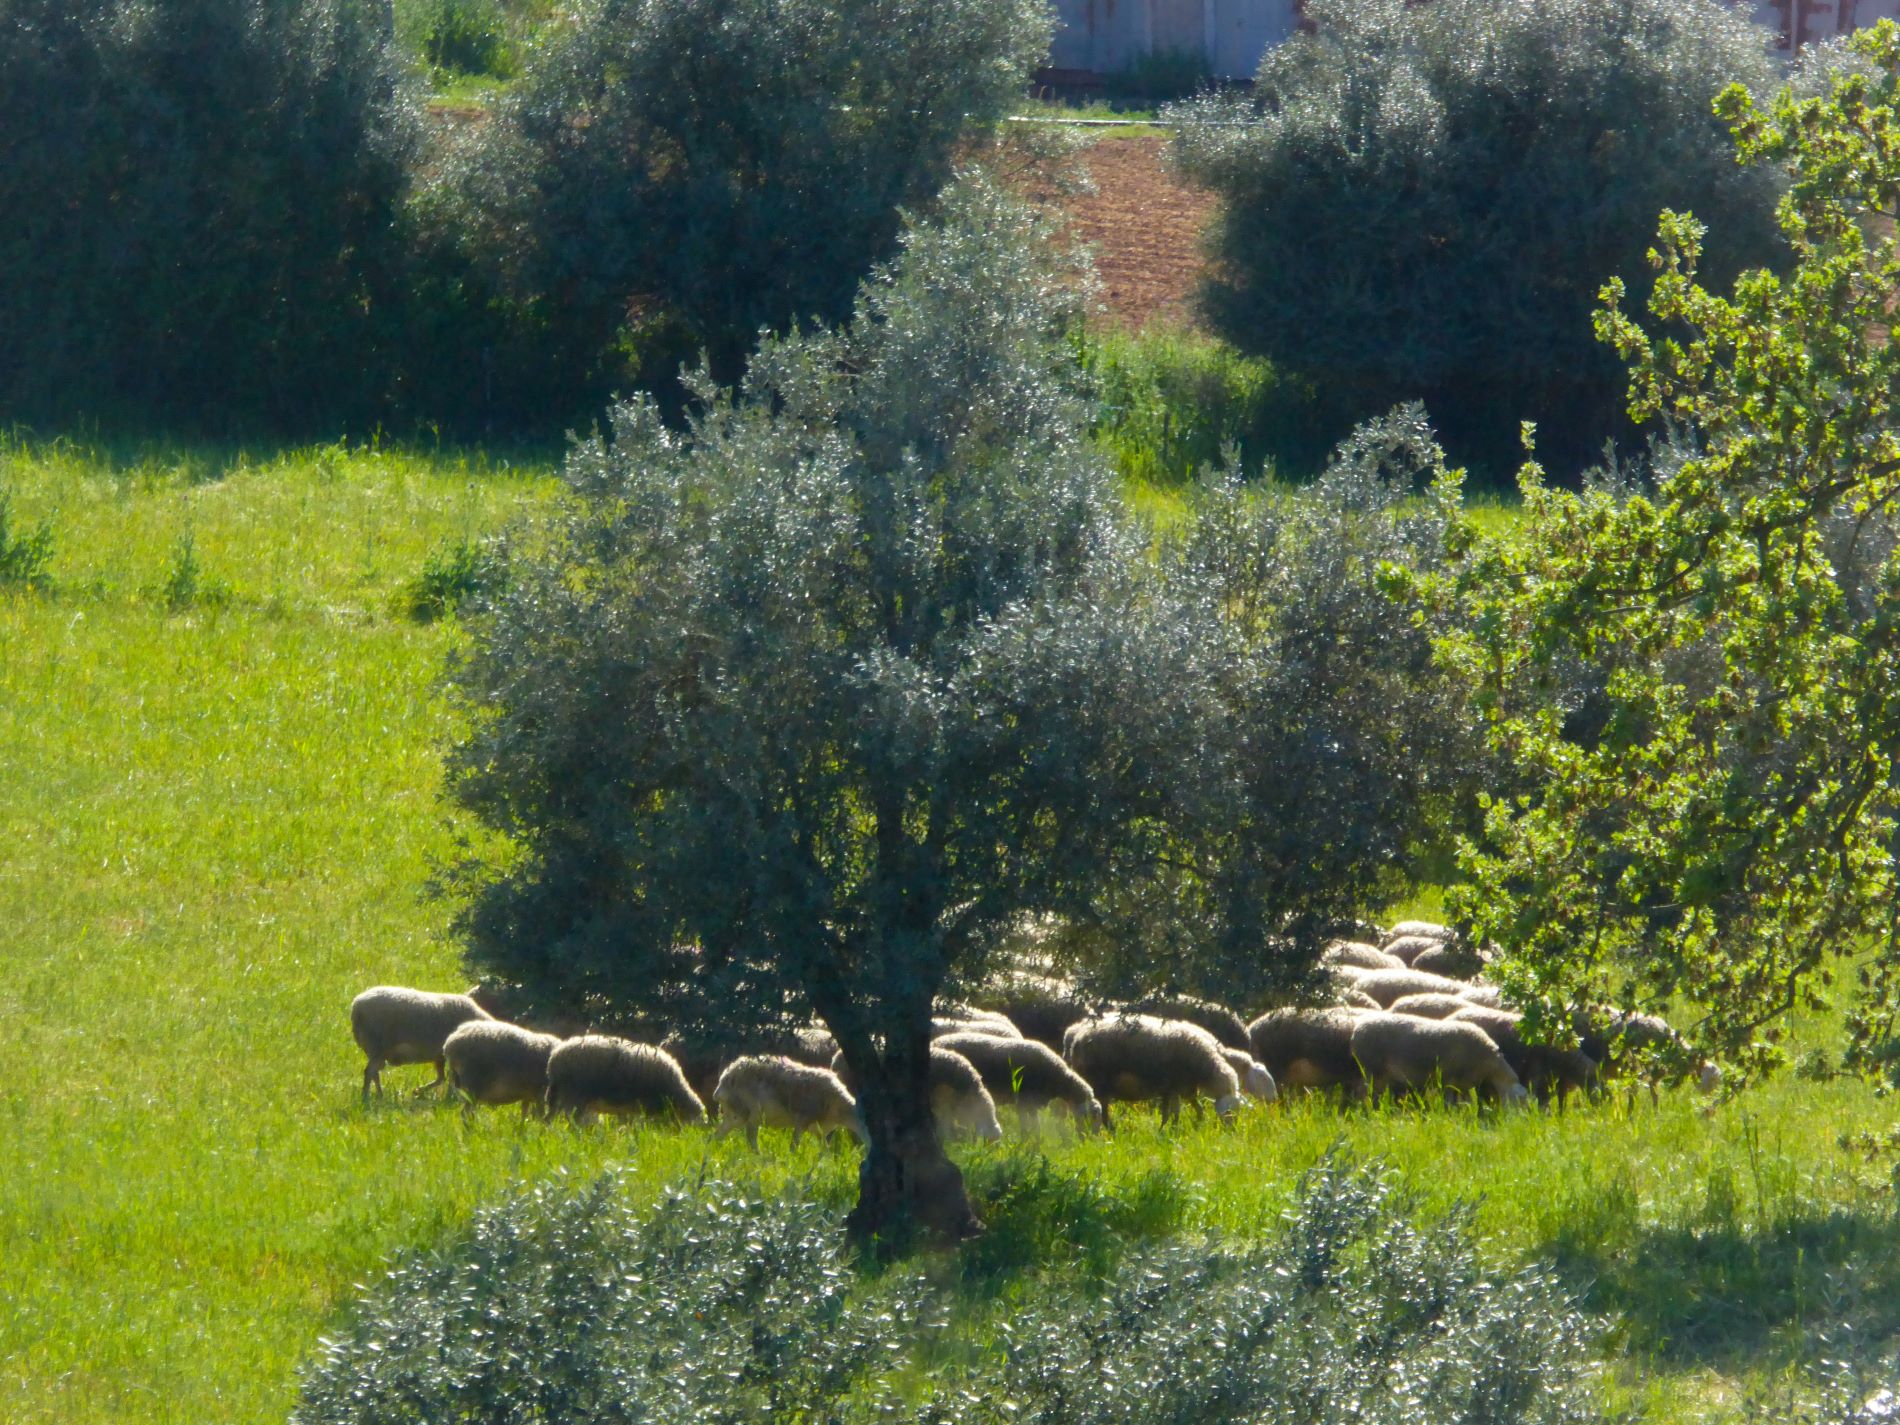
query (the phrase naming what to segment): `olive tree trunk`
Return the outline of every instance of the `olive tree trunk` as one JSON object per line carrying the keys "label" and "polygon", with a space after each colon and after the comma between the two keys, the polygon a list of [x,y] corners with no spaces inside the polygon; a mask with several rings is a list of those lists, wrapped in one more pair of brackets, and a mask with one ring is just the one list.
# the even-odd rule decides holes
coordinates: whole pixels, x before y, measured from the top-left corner
{"label": "olive tree trunk", "polygon": [[864,1072],[848,1043],[844,1049],[859,1082],[858,1102],[868,1139],[860,1173],[860,1196],[845,1225],[852,1237],[883,1255],[899,1252],[921,1236],[956,1242],[981,1232],[981,1224],[969,1199],[960,1171],[946,1154],[933,1116],[930,1091],[928,1027],[909,1032],[882,1057],[865,1054],[871,1061]]}

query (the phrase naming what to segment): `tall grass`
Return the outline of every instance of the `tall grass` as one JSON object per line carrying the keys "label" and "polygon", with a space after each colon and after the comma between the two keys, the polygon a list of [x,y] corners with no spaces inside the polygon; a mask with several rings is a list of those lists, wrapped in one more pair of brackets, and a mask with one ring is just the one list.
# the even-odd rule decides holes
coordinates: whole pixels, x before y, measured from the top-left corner
{"label": "tall grass", "polygon": [[[47,583],[0,592],[0,1056],[0,1421],[281,1421],[302,1361],[344,1302],[393,1250],[433,1242],[512,1185],[621,1164],[635,1193],[708,1172],[773,1193],[791,1182],[834,1204],[854,1190],[855,1152],[766,1133],[763,1155],[690,1129],[544,1126],[508,1112],[472,1117],[414,1094],[427,1070],[391,1070],[389,1097],[363,1108],[345,1008],[354,992],[381,981],[454,989],[464,976],[425,884],[471,829],[443,808],[437,754],[452,718],[434,688],[459,624],[410,619],[402,595],[438,552],[481,540],[555,493],[547,466],[332,447],[273,456],[179,451],[105,457],[75,447],[0,447],[0,476],[21,526],[53,530]],[[1667,1422],[1733,1418],[1751,1391],[1774,1393],[1843,1321],[1867,1344],[1900,1330],[1900,1250],[1891,1155],[1838,1146],[1848,1133],[1885,1138],[1894,1110],[1858,1082],[1787,1079],[1711,1112],[1691,1093],[1606,1102],[1560,1116],[1395,1110],[1342,1114],[1318,1101],[1249,1112],[1234,1130],[1131,1113],[1115,1138],[959,1149],[994,1231],[939,1267],[961,1280],[972,1330],[1010,1310],[1026,1263],[1105,1261],[1126,1242],[1181,1231],[1249,1235],[1288,1206],[1296,1176],[1337,1142],[1389,1164],[1434,1204],[1476,1196],[1475,1226],[1494,1261],[1549,1257],[1590,1308],[1611,1317],[1604,1398]],[[173,607],[162,586],[186,535],[201,579],[217,579],[226,597]]]}

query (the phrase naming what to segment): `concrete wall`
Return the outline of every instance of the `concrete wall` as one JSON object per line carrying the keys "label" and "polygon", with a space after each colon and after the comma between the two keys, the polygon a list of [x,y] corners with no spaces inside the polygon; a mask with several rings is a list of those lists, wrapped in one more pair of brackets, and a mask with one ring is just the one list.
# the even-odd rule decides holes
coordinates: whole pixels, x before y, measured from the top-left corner
{"label": "concrete wall", "polygon": [[[1050,62],[1054,69],[1108,74],[1127,69],[1145,54],[1183,50],[1202,55],[1212,76],[1224,79],[1251,79],[1265,51],[1291,35],[1301,22],[1302,0],[1054,0],[1059,20]],[[1783,48],[1824,40],[1886,18],[1900,19],[1900,0],[1732,0],[1752,10],[1759,21],[1779,35]]]}

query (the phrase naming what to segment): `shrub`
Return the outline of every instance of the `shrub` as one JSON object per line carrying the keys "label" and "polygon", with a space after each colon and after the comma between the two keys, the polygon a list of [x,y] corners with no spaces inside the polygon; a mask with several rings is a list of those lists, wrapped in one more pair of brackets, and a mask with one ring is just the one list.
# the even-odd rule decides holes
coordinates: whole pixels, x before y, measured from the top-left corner
{"label": "shrub", "polygon": [[0,411],[39,418],[134,412],[198,430],[246,421],[293,427],[363,414],[381,383],[382,331],[401,287],[397,217],[414,141],[414,109],[386,34],[386,8],[372,0],[0,0],[0,128],[8,146],[0,186]]}
{"label": "shrub", "polygon": [[425,622],[445,617],[494,594],[505,586],[507,571],[505,555],[493,543],[468,537],[440,546],[429,554],[417,576],[403,587],[398,597],[401,610],[413,619]]}
{"label": "shrub", "polygon": [[485,75],[505,78],[514,72],[516,61],[508,17],[499,0],[424,0],[408,17],[409,43],[430,67],[453,74]]}
{"label": "shrub", "polygon": [[1162,484],[1189,479],[1232,458],[1247,472],[1258,471],[1270,463],[1308,469],[1323,452],[1313,448],[1315,413],[1311,393],[1302,382],[1284,380],[1268,361],[1244,355],[1220,340],[1183,332],[1152,330],[1136,335],[1113,331],[1081,338],[1080,355],[1098,403],[1096,434],[1125,476]]}
{"label": "shrub", "polygon": [[1057,1273],[1021,1282],[988,1350],[959,1351],[949,1334],[957,1273],[907,1267],[869,1276],[847,1255],[835,1216],[792,1199],[757,1202],[725,1183],[670,1194],[648,1214],[629,1208],[611,1176],[577,1192],[545,1185],[478,1215],[469,1233],[439,1250],[405,1259],[366,1295],[307,1372],[296,1425],[392,1425],[453,1420],[594,1422],[660,1420],[889,1422],[893,1425],[1027,1425],[1368,1422],[1372,1425],[1547,1425],[1588,1419],[1580,1382],[1585,1322],[1541,1270],[1489,1274],[1479,1265],[1462,1215],[1422,1221],[1413,1202],[1378,1174],[1329,1161],[1305,1177],[1294,1208],[1263,1244],[1236,1247],[1179,1240],[1133,1245],[1100,1283]]}
{"label": "shrub", "polygon": [[1745,266],[1779,260],[1772,210],[1782,182],[1771,166],[1739,167],[1710,101],[1731,80],[1764,91],[1776,80],[1762,29],[1722,0],[1433,0],[1314,0],[1315,29],[1267,52],[1253,94],[1213,94],[1175,112],[1184,125],[1176,153],[1183,172],[1220,196],[1202,305],[1215,330],[1338,398],[1350,420],[1422,397],[1455,456],[1502,471],[1514,465],[1519,420],[1536,419],[1547,463],[1577,470],[1622,423],[1622,371],[1591,334],[1596,291],[1609,275],[1640,278],[1662,207],[1692,209],[1713,230],[1704,275],[1722,281]]}
{"label": "shrub", "polygon": [[431,206],[438,234],[458,236],[479,262],[470,280],[491,296],[512,332],[494,398],[545,420],[547,408],[591,413],[614,387],[673,375],[681,358],[705,349],[719,379],[735,376],[763,327],[781,332],[802,318],[836,322],[849,312],[858,281],[897,245],[901,208],[927,204],[945,181],[967,128],[1003,113],[1048,41],[1048,12],[1035,0],[776,0],[593,0],[530,60],[516,88],[446,173]]}
{"label": "shrub", "polygon": [[50,566],[53,549],[53,535],[50,523],[43,521],[31,529],[21,528],[16,532],[13,526],[10,490],[0,486],[0,587],[41,587],[50,581]]}

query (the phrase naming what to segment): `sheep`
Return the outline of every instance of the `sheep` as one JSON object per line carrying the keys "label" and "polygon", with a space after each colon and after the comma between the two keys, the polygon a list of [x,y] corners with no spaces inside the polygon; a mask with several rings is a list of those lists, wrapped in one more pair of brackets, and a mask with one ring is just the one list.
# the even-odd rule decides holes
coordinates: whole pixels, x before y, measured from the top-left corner
{"label": "sheep", "polygon": [[1429,1020],[1391,1014],[1365,1016],[1352,1028],[1351,1051],[1375,1089],[1384,1092],[1418,1092],[1437,1082],[1448,1092],[1490,1090],[1507,1103],[1522,1103],[1529,1095],[1490,1037],[1477,1025],[1461,1021]]}
{"label": "sheep", "polygon": [[1410,961],[1410,969],[1461,979],[1473,977],[1483,972],[1486,961],[1484,955],[1463,941],[1452,941],[1420,950]]}
{"label": "sheep", "polygon": [[937,1039],[936,1046],[964,1056],[976,1070],[995,1102],[1013,1102],[1027,1130],[1040,1133],[1040,1112],[1055,1103],[1066,1107],[1078,1133],[1103,1122],[1103,1109],[1089,1085],[1050,1047],[1026,1038],[1010,1039],[968,1032]]}
{"label": "sheep", "polygon": [[1386,942],[1402,938],[1418,937],[1448,943],[1456,938],[1456,933],[1451,927],[1441,923],[1419,920],[1399,922],[1386,933]]}
{"label": "sheep", "polygon": [[1354,986],[1346,986],[1335,989],[1335,1002],[1339,1007],[1356,1008],[1377,1011],[1383,1009],[1378,1000]]}
{"label": "sheep", "polygon": [[1160,1100],[1164,1124],[1177,1117],[1181,1101],[1203,1093],[1215,1099],[1216,1114],[1224,1121],[1231,1120],[1240,1102],[1240,1080],[1223,1055],[1220,1040],[1196,1024],[1139,1014],[1116,1014],[1079,1021],[1065,1035],[1064,1056],[1102,1102],[1104,1126],[1113,1129],[1108,1110],[1112,1101]]}
{"label": "sheep", "polygon": [[1091,1010],[1067,982],[1038,976],[1018,975],[1005,987],[982,996],[987,1010],[1000,1013],[1016,1026],[1023,1036],[1059,1051],[1065,1033],[1070,1026],[1089,1016]]}
{"label": "sheep", "polygon": [[1431,1019],[1450,1019],[1463,1009],[1477,1007],[1474,1002],[1462,995],[1434,992],[1401,996],[1389,1006],[1389,1012]]}
{"label": "sheep", "polygon": [[519,1102],[524,1117],[545,1102],[549,1058],[562,1041],[553,1035],[539,1033],[501,1020],[484,1019],[468,1021],[452,1032],[442,1047],[448,1084],[466,1096],[468,1113],[478,1104],[498,1106]]}
{"label": "sheep", "polygon": [[838,1045],[829,1030],[821,1025],[811,1024],[795,1030],[778,1051],[797,1062],[820,1068],[827,1068],[838,1051]]}
{"label": "sheep", "polygon": [[1265,1103],[1276,1102],[1278,1095],[1277,1086],[1269,1070],[1250,1054],[1223,1046],[1223,1056],[1234,1070],[1242,1089],[1243,1095]]}
{"label": "sheep", "polygon": [[1396,958],[1409,967],[1420,954],[1443,948],[1445,942],[1436,938],[1420,936],[1402,936],[1387,940],[1380,948],[1383,952]]}
{"label": "sheep", "polygon": [[933,1038],[950,1033],[975,1032],[997,1037],[1013,1039],[1024,1037],[1021,1031],[1009,1017],[1002,1013],[962,1004],[953,1004],[941,1008],[933,1018]]}
{"label": "sheep", "polygon": [[[1577,1011],[1573,1022],[1584,1052],[1599,1062],[1605,1077],[1621,1076],[1631,1052],[1653,1051],[1666,1062],[1672,1060],[1682,1067],[1676,1077],[1695,1076],[1700,1088],[1711,1093],[1722,1083],[1722,1070],[1710,1060],[1698,1060],[1692,1068],[1686,1067],[1691,1054],[1681,1035],[1659,1016],[1632,1011],[1595,1011]],[[1656,1096],[1656,1084],[1650,1083],[1652,1101]]]}
{"label": "sheep", "polygon": [[638,1113],[654,1115],[672,1114],[687,1122],[703,1123],[708,1116],[703,1102],[691,1088],[678,1062],[662,1049],[612,1036],[588,1035],[563,1041],[549,1057],[546,1097],[547,1113],[565,1112],[578,1119],[587,1119],[600,1110],[623,1118]]}
{"label": "sheep", "polygon": [[1207,1000],[1185,995],[1164,995],[1151,997],[1112,1007],[1110,1012],[1142,1015],[1191,1023],[1211,1034],[1224,1046],[1246,1052],[1250,1045],[1244,1021],[1230,1009]]}
{"label": "sheep", "polygon": [[471,1020],[488,1020],[493,1017],[466,994],[438,993],[393,986],[376,986],[361,993],[351,1002],[350,1017],[353,1037],[366,1056],[361,1095],[367,1103],[372,1085],[382,1094],[381,1070],[385,1067],[432,1063],[437,1077],[424,1091],[440,1087],[445,1081],[444,1043],[457,1028]]}
{"label": "sheep", "polygon": [[1254,1056],[1281,1086],[1304,1089],[1341,1088],[1349,1098],[1362,1097],[1365,1091],[1364,1075],[1351,1050],[1351,1032],[1361,1019],[1380,1010],[1351,1007],[1281,1008],[1259,1017],[1248,1027]]}
{"label": "sheep", "polygon": [[[965,1134],[991,1141],[1000,1141],[1002,1133],[994,1102],[972,1062],[960,1053],[932,1044],[928,1072],[933,1117],[945,1135]],[[831,1070],[855,1093],[856,1079],[841,1049],[832,1060]]]}
{"label": "sheep", "polygon": [[739,1058],[725,1068],[711,1094],[720,1111],[719,1137],[743,1125],[749,1145],[756,1151],[760,1126],[791,1127],[793,1148],[809,1128],[828,1138],[836,1129],[850,1132],[861,1144],[868,1138],[854,1099],[837,1074],[781,1056],[754,1055]]}
{"label": "sheep", "polygon": [[1353,974],[1347,979],[1350,984],[1388,1008],[1399,999],[1409,995],[1440,993],[1472,998],[1467,992],[1474,988],[1464,982],[1407,969]]}
{"label": "sheep", "polygon": [[1599,1084],[1598,1063],[1579,1049],[1525,1041],[1521,1029],[1522,1016],[1514,1012],[1467,1004],[1449,1017],[1455,1021],[1473,1023],[1491,1038],[1520,1081],[1543,1103],[1547,1103],[1554,1090],[1560,1112],[1570,1091],[1590,1091]]}
{"label": "sheep", "polygon": [[1348,965],[1368,970],[1401,969],[1406,968],[1406,962],[1370,944],[1355,941],[1335,940],[1325,946],[1320,957],[1320,965],[1330,967]]}

